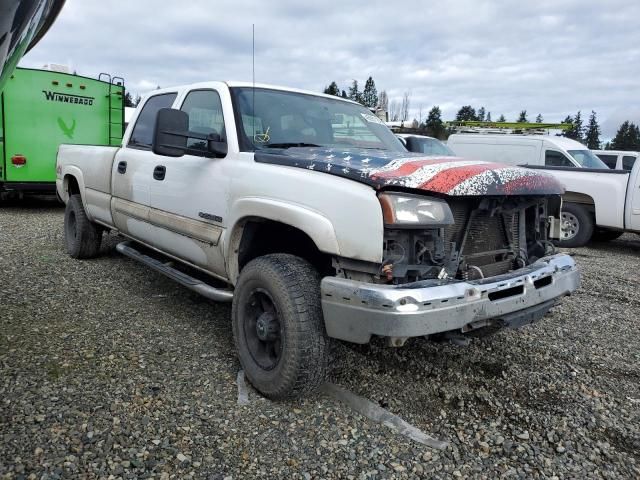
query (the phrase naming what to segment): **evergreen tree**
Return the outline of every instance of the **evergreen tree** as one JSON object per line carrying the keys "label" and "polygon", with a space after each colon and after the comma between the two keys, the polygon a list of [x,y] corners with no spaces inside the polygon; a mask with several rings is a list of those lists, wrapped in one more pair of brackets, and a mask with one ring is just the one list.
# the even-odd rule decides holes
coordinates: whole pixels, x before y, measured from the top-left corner
{"label": "evergreen tree", "polygon": [[573,122],[576,135],[576,140],[578,141],[583,142],[584,138],[584,130],[583,123],[581,117],[581,110],[580,112],[579,110],[574,118],[574,122]]}
{"label": "evergreen tree", "polygon": [[477,113],[477,117],[478,121],[485,121],[486,110],[482,105],[478,111]]}
{"label": "evergreen tree", "polygon": [[456,121],[476,121],[478,118],[475,110],[472,106],[468,105],[460,108],[460,109],[456,115]]}
{"label": "evergreen tree", "polygon": [[585,139],[587,148],[594,150],[598,150],[600,147],[600,135],[601,131],[597,121],[595,111],[592,111],[588,121],[588,125],[586,130]]}
{"label": "evergreen tree", "polygon": [[348,98],[359,103],[362,103],[362,94],[359,90],[358,88],[358,84],[357,80],[353,80],[351,87],[349,87],[348,96]]}
{"label": "evergreen tree", "polygon": [[142,101],[142,97],[139,95],[137,95],[135,99],[135,106],[138,107],[136,106],[140,105],[141,101]]}
{"label": "evergreen tree", "polygon": [[132,96],[130,92],[126,92],[124,100],[124,106],[127,107],[135,107],[135,104]]}
{"label": "evergreen tree", "polygon": [[347,97],[348,99],[348,96],[346,92],[344,91],[346,90],[342,90],[341,93],[340,97],[341,95],[341,97],[346,99]]}
{"label": "evergreen tree", "polygon": [[501,114],[497,121],[499,123],[505,123],[506,121],[505,115]]}
{"label": "evergreen tree", "polygon": [[426,134],[433,137],[438,138],[444,138],[445,129],[444,124],[441,117],[441,111],[439,106],[434,106],[429,112],[425,124]]}
{"label": "evergreen tree", "polygon": [[611,149],[629,151],[636,151],[640,150],[640,128],[633,123],[627,120],[620,126],[615,136],[611,142]]}
{"label": "evergreen tree", "polygon": [[528,121],[527,116],[527,112],[528,111],[524,110],[520,112],[517,122],[520,123],[527,123]]}
{"label": "evergreen tree", "polygon": [[571,127],[563,132],[563,136],[573,139],[582,143],[583,139],[582,132],[583,134],[583,128],[580,110],[575,117],[568,116],[560,123],[571,124]]}
{"label": "evergreen tree", "polygon": [[371,76],[366,80],[364,89],[362,93],[362,102],[364,106],[371,108],[375,108],[378,104],[378,99],[377,90],[374,81]]}
{"label": "evergreen tree", "polygon": [[538,123],[543,123],[543,118],[541,114],[539,113],[536,117],[535,122]]}
{"label": "evergreen tree", "polygon": [[492,121],[491,116],[491,112],[487,112],[486,119],[487,122],[491,122]]}
{"label": "evergreen tree", "polygon": [[325,88],[323,93],[331,95],[340,96],[340,91],[335,81],[332,81],[330,85],[329,86]]}

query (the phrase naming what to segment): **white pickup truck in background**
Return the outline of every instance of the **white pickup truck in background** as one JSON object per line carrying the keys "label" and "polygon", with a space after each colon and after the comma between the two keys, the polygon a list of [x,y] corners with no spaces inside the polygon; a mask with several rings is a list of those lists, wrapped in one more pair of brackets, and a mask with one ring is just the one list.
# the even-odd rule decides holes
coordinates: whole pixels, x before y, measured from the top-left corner
{"label": "white pickup truck in background", "polygon": [[580,169],[559,167],[541,167],[565,185],[566,191],[563,197],[562,217],[563,225],[562,229],[563,233],[559,245],[567,247],[582,247],[591,240],[604,241],[614,240],[626,232],[640,233],[640,162],[635,162],[631,171],[623,170]]}
{"label": "white pickup truck in background", "polygon": [[112,230],[129,239],[116,249],[211,299],[232,302],[232,326],[239,359],[250,382],[267,397],[278,398],[304,393],[323,383],[328,371],[331,342],[335,339],[365,344],[375,336],[386,338],[391,346],[402,346],[408,338],[445,334],[480,334],[504,327],[516,327],[539,320],[559,299],[579,288],[579,273],[571,256],[556,253],[550,240],[559,236],[562,185],[544,172],[486,162],[408,153],[389,129],[365,108],[348,100],[291,89],[236,83],[212,82],[155,91],[138,106],[125,133],[122,148],[61,145],[57,161],[57,191],[66,204],[64,233],[68,253],[78,259],[98,255],[103,230]]}

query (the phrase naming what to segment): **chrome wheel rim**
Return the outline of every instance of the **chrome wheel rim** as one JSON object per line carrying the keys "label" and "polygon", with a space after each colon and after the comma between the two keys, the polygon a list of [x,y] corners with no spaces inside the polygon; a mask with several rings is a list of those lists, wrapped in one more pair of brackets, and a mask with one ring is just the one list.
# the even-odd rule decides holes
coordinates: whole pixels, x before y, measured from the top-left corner
{"label": "chrome wheel rim", "polygon": [[580,229],[580,222],[576,216],[569,212],[562,212],[562,240],[570,240],[576,237]]}

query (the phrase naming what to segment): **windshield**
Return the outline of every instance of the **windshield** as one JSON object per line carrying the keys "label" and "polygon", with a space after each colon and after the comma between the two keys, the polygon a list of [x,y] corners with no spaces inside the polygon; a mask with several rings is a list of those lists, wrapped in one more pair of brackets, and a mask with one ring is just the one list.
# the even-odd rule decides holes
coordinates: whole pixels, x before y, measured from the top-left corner
{"label": "windshield", "polygon": [[607,165],[591,151],[586,149],[584,150],[569,150],[568,153],[579,163],[582,168],[609,169]]}
{"label": "windshield", "polygon": [[455,156],[454,152],[442,142],[434,138],[426,138],[414,136],[406,139],[407,143],[407,147],[410,151],[415,152],[422,153],[428,156]]}
{"label": "windshield", "polygon": [[402,152],[406,151],[400,142],[378,117],[362,106],[345,101],[307,94],[259,88],[240,87],[231,89],[237,118],[239,118],[238,133],[241,151],[252,151],[271,148],[285,148],[297,146],[350,147],[388,150]]}

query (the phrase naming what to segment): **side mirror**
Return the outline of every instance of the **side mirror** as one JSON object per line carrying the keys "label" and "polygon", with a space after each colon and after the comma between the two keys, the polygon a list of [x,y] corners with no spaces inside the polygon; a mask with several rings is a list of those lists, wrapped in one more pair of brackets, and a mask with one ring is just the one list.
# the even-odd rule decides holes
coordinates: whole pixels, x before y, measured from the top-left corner
{"label": "side mirror", "polygon": [[187,149],[187,140],[189,136],[189,119],[188,114],[180,110],[168,108],[163,108],[158,111],[155,124],[152,145],[152,150],[154,154],[172,157],[180,157],[184,155]]}
{"label": "side mirror", "polygon": [[228,151],[228,146],[226,142],[220,135],[216,133],[212,133],[207,136],[207,151],[215,156],[223,157],[227,155]]}

